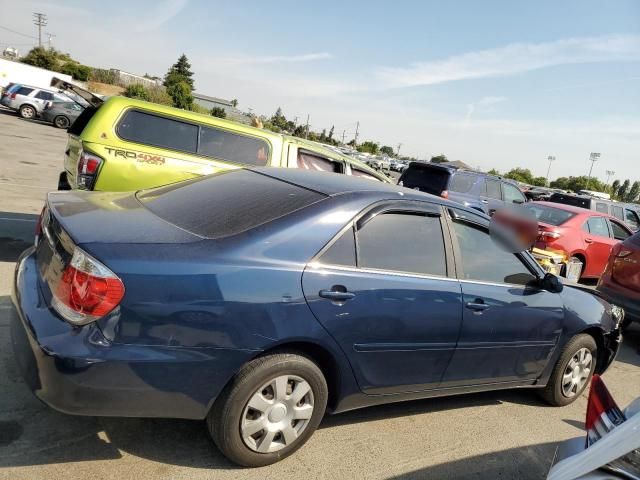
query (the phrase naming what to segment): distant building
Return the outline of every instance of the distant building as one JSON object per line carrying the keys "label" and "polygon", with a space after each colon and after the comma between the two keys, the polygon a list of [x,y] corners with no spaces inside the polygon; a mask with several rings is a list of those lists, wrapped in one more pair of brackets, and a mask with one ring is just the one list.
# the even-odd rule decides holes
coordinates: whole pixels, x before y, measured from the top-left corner
{"label": "distant building", "polygon": [[216,97],[206,95],[196,92],[192,92],[194,103],[210,111],[216,107],[221,108],[225,110],[227,119],[246,124],[250,124],[250,116],[234,107],[231,101]]}
{"label": "distant building", "polygon": [[154,79],[142,76],[127,72],[117,69],[110,69],[111,72],[113,72],[116,78],[116,83],[125,86],[136,84],[140,84],[144,86],[151,87],[159,86],[162,84],[162,80],[158,78]]}

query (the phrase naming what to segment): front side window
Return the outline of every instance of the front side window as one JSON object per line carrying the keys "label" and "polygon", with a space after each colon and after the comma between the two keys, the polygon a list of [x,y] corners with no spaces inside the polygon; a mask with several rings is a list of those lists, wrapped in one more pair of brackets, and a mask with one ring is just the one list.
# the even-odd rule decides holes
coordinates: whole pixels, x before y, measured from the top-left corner
{"label": "front side window", "polygon": [[619,206],[612,206],[612,215],[617,218],[624,221],[624,217],[623,208]]}
{"label": "front side window", "polygon": [[269,146],[264,140],[237,134],[232,132],[211,127],[201,126],[199,143],[197,152],[201,155],[215,158],[241,164],[246,164],[262,166],[267,165],[269,157]]}
{"label": "front side window", "polygon": [[513,185],[507,183],[503,183],[504,198],[505,202],[510,203],[516,203],[520,204],[525,202],[526,199],[519,189]]}
{"label": "front side window", "polygon": [[610,221],[614,238],[614,239],[623,241],[624,240],[630,236],[630,233],[621,225],[614,221]]}
{"label": "front side window", "polygon": [[637,215],[634,211],[629,209],[625,209],[625,223],[626,223],[631,226],[634,230],[638,230],[640,227],[640,220]]}
{"label": "front side window", "polygon": [[590,217],[587,223],[588,231],[592,234],[598,236],[605,237],[609,237],[609,231],[605,217]]}
{"label": "front side window", "polygon": [[518,256],[503,249],[493,240],[485,228],[461,221],[456,220],[453,224],[460,251],[462,268],[463,272],[461,278],[465,279],[495,283],[503,283],[524,285],[536,278],[518,257]]}
{"label": "front side window", "polygon": [[608,209],[608,205],[605,203],[597,202],[596,205],[596,211],[607,214],[609,213]]}
{"label": "front side window", "polygon": [[129,110],[117,126],[117,133],[123,139],[138,143],[190,153],[197,153],[198,127],[192,124],[134,110]]}
{"label": "front side window", "polygon": [[358,267],[422,274],[446,276],[446,257],[441,223],[439,217],[410,213],[384,213],[374,217],[365,224],[357,233]]}
{"label": "front side window", "polygon": [[501,193],[500,186],[500,182],[496,180],[490,179],[486,179],[486,197],[499,200],[502,198]]}
{"label": "front side window", "polygon": [[340,164],[327,158],[301,150],[299,149],[297,159],[297,167],[302,169],[338,173],[342,173],[342,169]]}

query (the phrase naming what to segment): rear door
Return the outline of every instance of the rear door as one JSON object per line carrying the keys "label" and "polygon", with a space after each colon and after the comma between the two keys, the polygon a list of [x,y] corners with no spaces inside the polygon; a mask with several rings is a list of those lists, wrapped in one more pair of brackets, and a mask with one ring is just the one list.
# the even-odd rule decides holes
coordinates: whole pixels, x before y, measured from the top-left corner
{"label": "rear door", "polygon": [[455,353],[441,384],[442,388],[509,382],[529,382],[537,378],[547,364],[562,331],[564,314],[564,305],[559,295],[540,289],[535,281],[535,267],[526,257],[503,250],[491,237],[484,219],[450,208],[452,229],[456,256],[456,268],[461,284],[463,299],[463,324]]}
{"label": "rear door", "polygon": [[583,275],[590,277],[599,277],[603,272],[609,257],[613,245],[618,242],[613,237],[606,217],[598,216],[591,216],[583,226],[586,234],[584,236],[586,257],[586,266],[585,264]]}
{"label": "rear door", "polygon": [[454,351],[460,328],[462,309],[460,284],[452,275],[451,257],[448,253],[447,231],[443,229],[440,206],[414,205],[403,202],[395,202],[369,211],[353,225],[349,225],[318,257],[303,273],[303,286],[306,299],[315,316],[336,340],[350,361],[361,389],[368,394],[378,394],[425,390],[437,387]]}

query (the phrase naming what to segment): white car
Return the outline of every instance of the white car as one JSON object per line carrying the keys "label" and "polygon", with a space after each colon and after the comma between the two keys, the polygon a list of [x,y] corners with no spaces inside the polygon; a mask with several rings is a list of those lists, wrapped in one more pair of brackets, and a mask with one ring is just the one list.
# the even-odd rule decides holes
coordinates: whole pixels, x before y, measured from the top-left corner
{"label": "white car", "polygon": [[586,422],[587,436],[567,440],[557,449],[554,464],[549,472],[547,480],[614,480],[619,479],[640,480],[640,397],[631,403],[624,412],[619,409],[600,377],[594,374],[589,397]]}

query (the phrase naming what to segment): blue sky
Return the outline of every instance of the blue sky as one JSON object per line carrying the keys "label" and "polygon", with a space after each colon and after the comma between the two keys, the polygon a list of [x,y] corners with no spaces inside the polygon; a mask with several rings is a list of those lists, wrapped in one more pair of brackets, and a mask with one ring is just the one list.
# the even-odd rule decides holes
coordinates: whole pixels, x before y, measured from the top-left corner
{"label": "blue sky", "polygon": [[[640,2],[633,0],[528,1],[268,2],[249,1],[235,2],[184,0],[124,2],[70,1],[42,2],[0,0],[1,11],[13,11],[0,25],[33,35],[31,11],[47,12],[55,46],[90,65],[161,75],[184,51],[192,62],[197,90],[210,95],[239,99],[242,108],[270,115],[280,105],[287,116],[303,121],[309,113],[313,129],[336,127],[336,133],[352,137],[358,120],[362,139],[371,139],[395,146],[402,142],[402,152],[422,157],[441,153],[487,169],[494,167],[504,171],[514,166],[530,167],[536,175],[545,175],[548,155],[556,155],[551,176],[587,174],[589,152],[602,152],[593,172],[604,179],[606,170],[616,170],[616,177],[640,179]],[[30,42],[25,38],[0,29],[0,44]]]}

